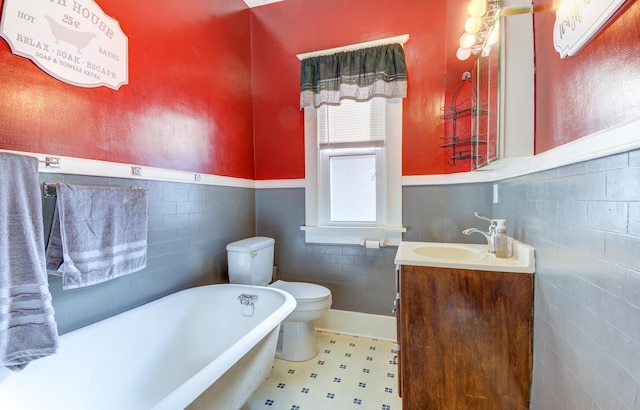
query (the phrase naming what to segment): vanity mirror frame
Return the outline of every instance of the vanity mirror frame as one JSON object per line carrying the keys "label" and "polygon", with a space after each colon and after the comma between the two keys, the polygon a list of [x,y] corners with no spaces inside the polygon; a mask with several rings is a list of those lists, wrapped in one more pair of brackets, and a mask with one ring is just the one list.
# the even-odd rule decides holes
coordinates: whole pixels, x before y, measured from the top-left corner
{"label": "vanity mirror frame", "polygon": [[[500,38],[500,61],[499,70],[500,74],[499,109],[499,145],[498,162],[512,158],[530,157],[534,155],[535,105],[535,73],[533,13],[525,12],[521,14],[516,13],[501,17],[500,24],[501,29]],[[512,7],[516,10],[523,10],[519,7],[509,3],[517,3],[513,1],[503,1],[503,10]]]}
{"label": "vanity mirror frame", "polygon": [[498,19],[499,42],[492,47],[488,55],[479,54],[475,62],[474,76],[477,104],[473,109],[477,114],[472,125],[478,141],[486,138],[486,143],[475,143],[472,148],[473,152],[472,170],[489,167],[499,167],[518,158],[534,156],[534,135],[535,73],[533,31],[533,14],[520,2],[504,0],[501,5],[503,11],[508,10]]}

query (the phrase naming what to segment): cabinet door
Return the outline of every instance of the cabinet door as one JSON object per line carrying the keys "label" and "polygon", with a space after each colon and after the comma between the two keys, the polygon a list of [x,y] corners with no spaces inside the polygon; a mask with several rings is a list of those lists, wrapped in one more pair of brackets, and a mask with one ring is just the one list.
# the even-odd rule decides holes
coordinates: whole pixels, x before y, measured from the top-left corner
{"label": "cabinet door", "polygon": [[524,274],[403,266],[401,275],[401,308],[402,316],[401,337],[404,382],[403,395],[403,410],[420,409],[528,409],[531,367],[532,275]]}
{"label": "cabinet door", "polygon": [[400,276],[400,299],[398,315],[399,324],[398,337],[401,348],[400,365],[402,373],[402,396],[403,410],[433,409],[426,404],[431,402],[429,391],[431,383],[427,382],[430,353],[427,339],[431,325],[429,321],[430,315],[425,304],[421,303],[422,298],[428,298],[430,292],[426,282],[419,279],[412,266],[402,266]]}

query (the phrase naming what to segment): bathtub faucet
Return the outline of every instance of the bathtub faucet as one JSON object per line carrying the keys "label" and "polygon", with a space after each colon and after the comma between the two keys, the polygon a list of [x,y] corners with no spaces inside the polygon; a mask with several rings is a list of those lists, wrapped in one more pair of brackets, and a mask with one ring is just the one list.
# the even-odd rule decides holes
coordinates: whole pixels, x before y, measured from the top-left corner
{"label": "bathtub faucet", "polygon": [[244,316],[250,317],[254,315],[255,307],[254,302],[258,300],[258,296],[249,294],[241,294],[238,298],[241,304],[242,314]]}
{"label": "bathtub faucet", "polygon": [[475,228],[471,228],[463,230],[462,233],[466,235],[469,235],[473,233],[479,233],[483,235],[486,239],[488,243],[488,251],[491,253],[495,253],[495,230],[497,225],[495,221],[489,218],[479,214],[478,212],[474,212],[474,216],[480,219],[487,220],[490,224],[488,234]]}

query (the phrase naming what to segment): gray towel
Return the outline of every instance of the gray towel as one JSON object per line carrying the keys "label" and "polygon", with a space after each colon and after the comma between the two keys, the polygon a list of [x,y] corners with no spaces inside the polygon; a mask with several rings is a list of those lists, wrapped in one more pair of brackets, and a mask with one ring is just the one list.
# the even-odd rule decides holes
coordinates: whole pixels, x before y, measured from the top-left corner
{"label": "gray towel", "polygon": [[77,288],[96,284],[138,271],[146,267],[147,253],[147,190],[138,188],[80,186],[56,183],[57,201],[46,255],[48,273],[61,275],[63,289]]}
{"label": "gray towel", "polygon": [[55,353],[58,346],[58,336],[46,273],[42,211],[42,202],[38,179],[38,158],[0,152],[0,363],[12,370],[17,371],[22,369],[31,361]]}

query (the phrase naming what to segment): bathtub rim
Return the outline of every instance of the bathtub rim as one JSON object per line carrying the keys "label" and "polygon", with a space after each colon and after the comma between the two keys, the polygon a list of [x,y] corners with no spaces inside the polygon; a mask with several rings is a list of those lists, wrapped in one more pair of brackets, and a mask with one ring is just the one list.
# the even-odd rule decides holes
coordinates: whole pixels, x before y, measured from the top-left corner
{"label": "bathtub rim", "polygon": [[296,307],[296,299],[288,293],[278,289],[262,286],[223,283],[198,286],[182,290],[166,296],[171,297],[195,289],[209,287],[226,287],[235,288],[258,289],[262,291],[280,293],[284,298],[283,304],[242,337],[221,355],[217,357],[188,379],[184,383],[153,406],[153,410],[185,408],[198,397],[256,345],[262,341],[274,329],[281,324]]}

